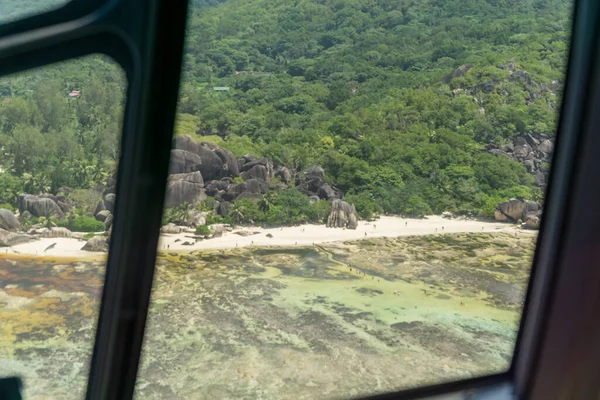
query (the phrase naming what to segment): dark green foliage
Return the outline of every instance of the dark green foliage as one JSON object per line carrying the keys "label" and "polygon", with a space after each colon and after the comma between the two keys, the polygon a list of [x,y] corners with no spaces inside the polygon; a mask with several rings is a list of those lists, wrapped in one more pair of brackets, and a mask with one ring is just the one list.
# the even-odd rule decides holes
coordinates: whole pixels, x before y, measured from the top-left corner
{"label": "dark green foliage", "polygon": [[92,217],[84,216],[77,216],[76,218],[55,221],[56,225],[61,227],[65,227],[70,230],[76,232],[99,232],[105,230],[105,226],[103,222],[99,221]]}
{"label": "dark green foliage", "polygon": [[295,189],[287,189],[274,192],[269,192],[264,195],[257,202],[247,199],[241,199],[236,201],[230,206],[227,218],[238,224],[252,224],[269,226],[273,226],[308,223],[323,223],[326,219],[330,212],[331,206],[327,201],[321,200],[314,203],[310,204],[307,196]]}
{"label": "dark green foliage", "polygon": [[190,207],[188,203],[185,203],[178,206],[173,207],[164,209],[162,219],[162,226],[170,223],[177,224],[185,224],[188,219],[188,211]]}
{"label": "dark green foliage", "polygon": [[1,204],[0,205],[0,209],[6,209],[12,212],[16,211],[15,210],[15,208],[9,203],[3,203]]}
{"label": "dark green foliage", "polygon": [[199,202],[197,206],[198,210],[201,211],[212,212],[215,208],[217,204],[217,202],[214,198],[210,197],[207,198],[207,199],[202,202]]}
{"label": "dark green foliage", "polygon": [[[327,180],[343,192],[364,219],[382,213],[417,215],[446,211],[473,212],[490,217],[493,202],[511,197],[544,199],[522,164],[485,152],[488,144],[502,145],[525,133],[553,136],[560,104],[570,33],[571,1],[546,0],[394,1],[374,0],[280,2],[273,0],[192,0],[190,13],[176,132],[221,145],[239,157],[248,153],[269,158],[296,174],[312,164],[324,166]],[[0,158],[0,201],[15,205],[17,193],[51,191],[63,186],[86,189],[103,182],[118,160],[118,136],[123,106],[124,80],[113,61],[95,56],[0,80],[0,140],[5,150]],[[327,206],[319,202],[311,206],[304,195],[280,190],[254,202],[236,202],[228,221],[275,225],[322,220]],[[165,221],[182,222],[182,212],[165,210]],[[473,65],[464,75],[451,78],[452,71],[464,64]],[[73,99],[66,95],[73,89],[81,90],[81,97]],[[230,91],[214,92],[213,86],[228,86]],[[556,91],[546,89],[554,81],[560,82]],[[209,211],[213,205],[206,203],[199,208]],[[510,69],[522,73],[511,77]]]}
{"label": "dark green foliage", "polygon": [[196,227],[196,234],[199,235],[207,236],[211,234],[212,232],[210,228],[206,225],[201,225]]}
{"label": "dark green foliage", "polygon": [[206,217],[206,225],[210,226],[211,225],[215,224],[230,223],[230,219],[224,218],[219,215],[210,213]]}
{"label": "dark green foliage", "polygon": [[382,212],[382,208],[375,200],[372,194],[367,192],[362,192],[357,194],[349,194],[344,197],[344,200],[349,203],[355,205],[358,214],[360,218],[368,220],[372,219]]}

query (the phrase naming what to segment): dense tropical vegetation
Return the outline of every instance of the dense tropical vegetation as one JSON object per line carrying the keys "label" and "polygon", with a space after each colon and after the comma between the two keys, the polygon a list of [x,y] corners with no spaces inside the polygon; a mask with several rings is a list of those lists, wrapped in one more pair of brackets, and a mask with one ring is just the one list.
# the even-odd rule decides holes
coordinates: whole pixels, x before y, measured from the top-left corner
{"label": "dense tropical vegetation", "polygon": [[[543,194],[522,164],[485,151],[486,144],[502,144],[526,133],[548,138],[554,134],[569,41],[571,1],[561,0],[300,0],[290,1],[268,0],[193,0],[189,19],[182,88],[175,134],[190,134],[200,141],[215,142],[239,156],[249,153],[267,157],[297,173],[313,164],[324,166],[326,176],[365,217],[380,212],[419,215],[449,210],[489,216],[498,202],[511,197],[540,200]],[[124,103],[125,80],[116,64],[98,55],[3,79],[0,83],[0,142],[4,148],[0,158],[0,203],[16,204],[17,193],[54,191],[65,186],[84,191],[103,183],[114,170],[118,156],[118,134]],[[234,206],[231,219],[239,212],[266,223],[297,220],[298,207],[309,221],[322,219],[323,205],[307,208],[270,203],[264,198],[258,203],[245,200]],[[291,202],[293,189],[279,193],[276,197]],[[465,73],[451,75],[458,67],[470,64]],[[212,88],[225,86],[230,90],[216,91]],[[81,91],[79,96],[69,97],[73,90]],[[554,82],[559,90],[546,90]]]}

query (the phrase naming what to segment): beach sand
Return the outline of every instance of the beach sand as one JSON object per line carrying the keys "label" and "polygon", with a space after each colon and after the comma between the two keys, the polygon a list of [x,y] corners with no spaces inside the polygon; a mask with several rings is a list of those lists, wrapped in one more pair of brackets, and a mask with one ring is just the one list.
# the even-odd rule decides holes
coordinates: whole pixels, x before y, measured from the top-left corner
{"label": "beach sand", "polygon": [[[159,250],[186,251],[202,249],[224,249],[240,247],[287,246],[307,246],[323,243],[357,240],[376,237],[391,237],[453,233],[510,232],[533,235],[533,231],[523,231],[513,224],[460,219],[446,219],[440,216],[429,216],[423,219],[410,219],[393,216],[383,216],[373,222],[360,221],[357,230],[334,228],[328,228],[324,225],[304,225],[278,228],[238,227],[220,237],[196,241],[194,233],[162,234],[159,241]],[[105,253],[90,252],[81,250],[87,241],[73,238],[45,238],[5,248],[4,253],[9,254],[38,255],[66,257],[87,257],[100,255]],[[46,248],[55,243],[54,247],[45,251]],[[187,242],[192,245],[183,245]]]}

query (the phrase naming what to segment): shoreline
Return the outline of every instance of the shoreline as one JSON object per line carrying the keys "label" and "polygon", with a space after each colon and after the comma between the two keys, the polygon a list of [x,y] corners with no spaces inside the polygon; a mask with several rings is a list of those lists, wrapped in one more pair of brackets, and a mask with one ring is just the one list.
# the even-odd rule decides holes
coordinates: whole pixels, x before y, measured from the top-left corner
{"label": "shoreline", "polygon": [[[393,216],[383,216],[372,222],[361,221],[357,229],[328,228],[324,225],[315,225],[309,224],[278,228],[236,227],[219,237],[195,241],[195,233],[161,234],[159,240],[158,251],[170,251],[219,250],[243,247],[303,247],[326,243],[350,241],[372,238],[392,238],[404,236],[425,235],[452,233],[490,233],[499,232],[510,233],[535,234],[536,231],[521,230],[516,225],[508,223],[458,219],[448,219],[435,215],[420,219],[411,219]],[[0,256],[50,257],[73,258],[92,258],[105,257],[107,253],[83,251],[86,240],[71,238],[43,238],[10,247],[0,250]],[[45,249],[52,244],[56,246],[46,251]]]}

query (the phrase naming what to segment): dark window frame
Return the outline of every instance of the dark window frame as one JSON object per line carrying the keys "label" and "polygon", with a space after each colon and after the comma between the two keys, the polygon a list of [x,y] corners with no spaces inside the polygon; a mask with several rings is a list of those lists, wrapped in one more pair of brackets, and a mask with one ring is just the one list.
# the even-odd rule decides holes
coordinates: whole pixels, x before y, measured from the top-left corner
{"label": "dark window frame", "polygon": [[[98,326],[87,391],[87,399],[127,399],[133,396],[151,290],[164,197],[183,50],[187,2],[183,0],[74,0],[59,9],[0,26],[0,76],[93,53],[103,53],[115,59],[125,70],[129,83],[118,174],[115,215]],[[593,149],[600,148],[600,114],[600,78],[593,74],[598,70],[600,5],[594,0],[578,0],[574,10],[574,26],[564,98],[544,217],[536,250],[525,308],[511,368],[503,373],[370,397],[374,399],[412,399],[480,389],[481,399],[496,388],[503,397],[546,399],[553,395],[576,393],[582,399],[599,392],[600,382],[593,373],[600,364],[600,318],[593,318],[600,309],[600,250],[593,248],[600,240],[600,210],[592,207],[600,202],[600,188],[591,181],[600,174],[600,157],[595,157]]]}

